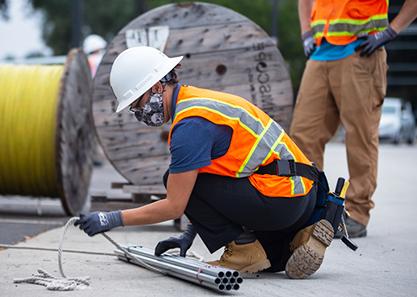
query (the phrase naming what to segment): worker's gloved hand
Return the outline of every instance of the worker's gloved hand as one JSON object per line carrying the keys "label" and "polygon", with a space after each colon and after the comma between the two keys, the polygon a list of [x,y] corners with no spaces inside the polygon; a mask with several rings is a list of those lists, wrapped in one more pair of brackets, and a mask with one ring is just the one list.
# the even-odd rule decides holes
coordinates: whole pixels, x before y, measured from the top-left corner
{"label": "worker's gloved hand", "polygon": [[81,214],[79,219],[73,224],[78,227],[90,236],[107,231],[111,229],[119,226],[123,226],[122,215],[120,210],[119,211],[105,212],[93,212],[89,214],[85,215]]}
{"label": "worker's gloved hand", "polygon": [[306,31],[302,36],[303,45],[304,51],[306,57],[309,58],[314,51],[316,47],[315,41],[313,36],[313,32],[311,31]]}
{"label": "worker's gloved hand", "polygon": [[189,224],[183,234],[177,238],[178,237],[171,237],[166,240],[160,241],[157,245],[154,252],[156,256],[159,256],[165,252],[171,249],[176,248],[180,248],[180,256],[185,257],[186,253],[191,246],[194,239],[196,235],[196,232],[192,224]]}
{"label": "worker's gloved hand", "polygon": [[360,56],[369,56],[373,53],[379,48],[391,41],[397,37],[398,33],[393,30],[391,26],[388,27],[388,28],[383,31],[377,33],[372,35],[368,35],[363,43],[354,50],[359,51],[360,51]]}

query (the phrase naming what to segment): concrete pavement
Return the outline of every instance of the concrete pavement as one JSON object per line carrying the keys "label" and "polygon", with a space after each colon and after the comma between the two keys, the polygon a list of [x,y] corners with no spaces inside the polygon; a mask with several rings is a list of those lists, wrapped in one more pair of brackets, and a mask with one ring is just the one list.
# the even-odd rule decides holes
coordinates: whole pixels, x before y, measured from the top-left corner
{"label": "concrete pavement", "polygon": [[[417,232],[415,183],[417,184],[417,147],[382,145],[380,151],[379,184],[375,197],[376,207],[373,212],[367,238],[355,240],[359,247],[358,252],[352,252],[339,241],[334,241],[328,251],[321,269],[308,280],[288,280],[283,273],[263,275],[261,279],[245,280],[236,295],[243,296],[368,296],[417,296]],[[62,294],[69,296],[169,296],[216,296],[214,292],[173,278],[160,275],[120,261],[110,256],[91,256],[80,254],[64,254],[64,270],[69,275],[76,276],[91,275],[92,287],[85,290],[62,293],[47,291],[44,287],[24,284],[14,285],[13,278],[30,276],[40,267],[58,276],[57,254],[53,252],[13,250],[0,250],[0,296],[48,296]],[[151,248],[160,240],[177,233],[169,222],[158,225],[118,229],[108,233],[120,243],[131,243],[140,244]],[[112,252],[113,248],[102,236],[89,237],[72,227],[67,234],[64,248],[92,251]],[[343,144],[331,144],[327,147],[325,167],[332,188],[335,184],[338,176],[347,176],[345,152]],[[19,244],[20,246],[57,247],[63,228],[56,228]],[[208,260],[218,258],[221,252],[212,255],[208,254],[201,241],[197,239],[192,249],[202,255]],[[99,181],[100,170],[94,173]]]}

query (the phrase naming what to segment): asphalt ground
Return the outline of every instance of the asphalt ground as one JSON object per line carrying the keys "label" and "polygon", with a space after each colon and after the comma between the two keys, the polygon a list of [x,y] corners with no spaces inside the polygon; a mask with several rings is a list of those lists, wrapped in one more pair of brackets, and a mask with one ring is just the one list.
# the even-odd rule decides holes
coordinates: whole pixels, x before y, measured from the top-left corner
{"label": "asphalt ground", "polygon": [[[319,271],[307,280],[288,280],[284,273],[270,274],[263,274],[260,279],[246,279],[235,296],[333,296],[417,296],[417,245],[416,196],[414,187],[417,182],[417,147],[382,145],[380,151],[378,187],[374,197],[376,207],[372,212],[371,222],[368,229],[368,237],[355,240],[359,247],[358,252],[352,252],[336,239],[326,253],[324,262]],[[54,293],[40,286],[24,284],[13,284],[13,278],[30,276],[37,268],[42,268],[58,276],[57,256],[55,252],[7,249],[0,251],[0,296],[49,296],[53,294],[62,294],[74,296],[130,296],[217,296],[214,292],[189,283],[155,273],[120,261],[113,257],[106,256],[74,254],[64,254],[64,269],[68,275],[90,275],[92,283],[90,289],[64,293]],[[22,233],[30,236],[45,229],[52,229],[21,242],[16,246],[29,246],[57,248],[63,228],[54,228],[67,219],[57,213],[59,206],[58,201],[46,200],[41,202],[41,216],[37,216],[39,203],[28,199],[24,208],[11,202],[12,198],[0,198],[0,244],[8,232],[19,234],[18,230],[29,230],[29,225],[37,225],[34,231]],[[158,241],[179,233],[173,227],[171,222],[161,224],[139,227],[120,228],[108,233],[118,242],[124,244],[133,243],[153,248]],[[89,237],[72,227],[66,237],[64,248],[88,251],[111,252],[114,247],[101,236]],[[325,168],[332,188],[339,176],[347,177],[346,155],[343,144],[331,143],[326,149]],[[104,166],[94,172],[91,189],[100,189],[119,177],[110,167]],[[222,251],[210,255],[198,237],[191,249],[204,256],[206,260],[218,259]],[[14,208],[25,209],[24,214],[19,214]],[[12,220],[23,220],[22,226],[18,227],[18,223]],[[9,241],[16,240],[8,234]]]}

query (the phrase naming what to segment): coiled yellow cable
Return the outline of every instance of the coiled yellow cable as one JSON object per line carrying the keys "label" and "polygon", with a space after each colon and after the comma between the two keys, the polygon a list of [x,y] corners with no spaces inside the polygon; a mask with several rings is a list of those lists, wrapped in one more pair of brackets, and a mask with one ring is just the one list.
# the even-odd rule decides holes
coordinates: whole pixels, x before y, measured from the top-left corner
{"label": "coiled yellow cable", "polygon": [[10,194],[57,197],[59,192],[57,186],[56,147],[57,109],[59,101],[60,82],[63,74],[64,66],[24,66],[0,65],[0,194]]}

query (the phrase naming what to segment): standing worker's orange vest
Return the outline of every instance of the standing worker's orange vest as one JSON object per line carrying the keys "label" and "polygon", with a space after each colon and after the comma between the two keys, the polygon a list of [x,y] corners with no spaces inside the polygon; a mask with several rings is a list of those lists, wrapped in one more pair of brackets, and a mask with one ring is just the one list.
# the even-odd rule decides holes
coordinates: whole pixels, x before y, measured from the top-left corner
{"label": "standing worker's orange vest", "polygon": [[315,0],[312,11],[311,20],[311,26],[317,46],[321,44],[323,37],[331,44],[340,45],[346,45],[356,40],[357,38],[385,30],[389,24],[388,19],[388,12],[389,0]]}
{"label": "standing worker's orange vest", "polygon": [[252,185],[264,195],[272,197],[296,197],[305,195],[312,189],[313,181],[307,178],[299,176],[282,176],[256,173],[260,166],[269,164],[276,160],[293,160],[299,163],[310,165],[312,164],[288,136],[280,126],[261,110],[243,98],[234,95],[188,86],[182,86],[178,95],[174,117],[169,136],[170,142],[172,132],[176,124],[185,118],[192,117],[202,117],[216,124],[229,126],[233,131],[229,148],[225,155],[213,160],[211,165],[199,169],[199,173],[207,173],[238,178],[248,177]]}

